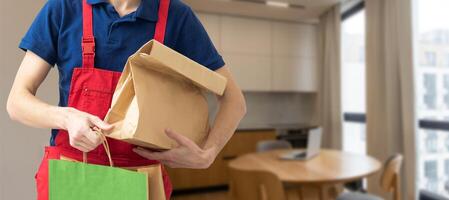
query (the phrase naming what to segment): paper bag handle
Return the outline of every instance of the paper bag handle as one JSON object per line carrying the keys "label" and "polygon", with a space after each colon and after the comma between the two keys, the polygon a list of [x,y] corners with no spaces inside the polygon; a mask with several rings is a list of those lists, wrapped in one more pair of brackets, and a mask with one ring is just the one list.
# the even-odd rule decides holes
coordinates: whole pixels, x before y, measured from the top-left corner
{"label": "paper bag handle", "polygon": [[[108,157],[110,166],[112,167],[114,166],[110,151],[110,148],[106,137],[99,128],[95,127],[91,128],[93,129],[95,133],[102,137],[102,144]],[[87,163],[87,153],[85,152],[83,152],[83,163]]]}

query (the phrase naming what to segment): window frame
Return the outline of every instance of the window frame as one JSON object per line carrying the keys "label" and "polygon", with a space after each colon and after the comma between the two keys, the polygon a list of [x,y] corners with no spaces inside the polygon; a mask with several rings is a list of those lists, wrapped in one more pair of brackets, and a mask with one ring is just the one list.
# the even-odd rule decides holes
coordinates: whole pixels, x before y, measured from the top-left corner
{"label": "window frame", "polygon": [[342,13],[341,16],[341,20],[342,22],[354,15],[361,11],[365,8],[365,3],[364,1],[360,1],[360,2],[356,4],[349,9]]}

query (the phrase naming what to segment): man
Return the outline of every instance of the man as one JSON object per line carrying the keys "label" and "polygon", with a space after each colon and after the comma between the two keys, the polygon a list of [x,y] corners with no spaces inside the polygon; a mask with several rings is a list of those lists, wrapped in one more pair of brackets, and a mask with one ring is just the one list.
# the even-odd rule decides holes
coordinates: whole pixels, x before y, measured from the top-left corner
{"label": "man", "polygon": [[[49,0],[40,12],[19,45],[26,53],[17,74],[8,99],[7,109],[11,118],[32,127],[53,129],[50,144],[46,149],[43,160],[36,175],[36,180],[39,200],[48,200],[48,159],[59,159],[63,156],[81,161],[82,152],[89,152],[88,163],[107,165],[106,156],[99,146],[103,141],[92,129],[110,130],[112,126],[102,121],[109,107],[113,92],[128,57],[149,40],[154,39],[226,77],[228,82],[224,95],[219,98],[220,108],[205,144],[200,146],[167,127],[166,134],[180,145],[176,148],[163,152],[153,152],[116,140],[108,139],[115,164],[119,167],[136,167],[154,164],[159,162],[174,168],[190,168],[201,169],[209,167],[215,158],[230,138],[246,111],[244,97],[223,60],[216,50],[203,27],[190,8],[179,0]],[[59,89],[60,97],[59,106],[50,105],[37,98],[35,94],[50,70],[57,63],[59,74]],[[165,196],[170,197],[171,185],[164,170]]]}

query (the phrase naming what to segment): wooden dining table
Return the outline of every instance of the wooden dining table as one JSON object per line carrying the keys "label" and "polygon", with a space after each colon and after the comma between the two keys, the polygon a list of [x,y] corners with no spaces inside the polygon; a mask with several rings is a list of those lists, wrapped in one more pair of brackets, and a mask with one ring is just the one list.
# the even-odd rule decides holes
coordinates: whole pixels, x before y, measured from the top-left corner
{"label": "wooden dining table", "polygon": [[[284,160],[280,159],[281,155],[289,152],[293,150],[276,150],[259,153],[252,153],[241,156],[235,159],[229,163],[229,167],[240,170],[259,171],[267,171],[274,174],[285,184],[290,186],[297,186],[299,195],[298,199],[314,199],[307,197],[317,195],[316,199],[333,199],[340,193],[336,189],[343,184],[349,182],[362,179],[374,174],[382,168],[381,162],[371,156],[358,154],[336,150],[322,149],[318,155],[310,159],[301,161],[297,160]],[[310,191],[315,188],[315,192],[310,195]]]}

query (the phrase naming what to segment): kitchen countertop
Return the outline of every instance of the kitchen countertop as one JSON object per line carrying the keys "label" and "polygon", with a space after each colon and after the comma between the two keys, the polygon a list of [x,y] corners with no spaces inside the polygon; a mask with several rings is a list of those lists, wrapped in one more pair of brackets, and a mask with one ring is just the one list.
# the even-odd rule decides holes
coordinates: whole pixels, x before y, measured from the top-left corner
{"label": "kitchen countertop", "polygon": [[301,129],[310,129],[318,127],[317,125],[308,123],[285,123],[281,124],[240,124],[237,129],[237,131],[251,131],[270,130],[282,130]]}

